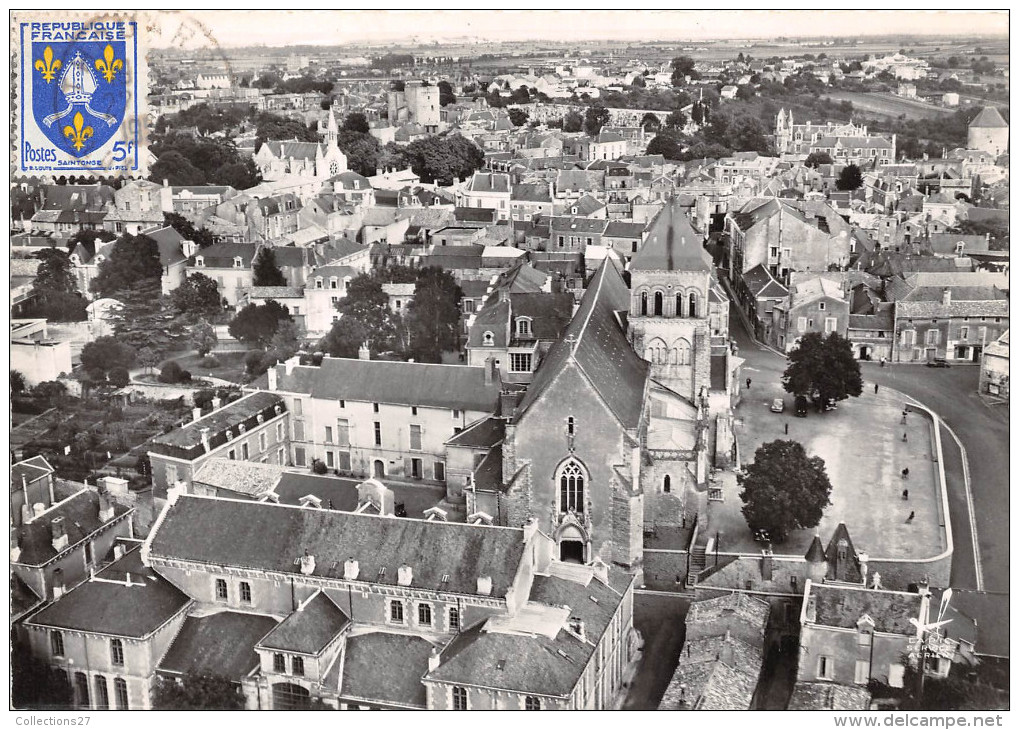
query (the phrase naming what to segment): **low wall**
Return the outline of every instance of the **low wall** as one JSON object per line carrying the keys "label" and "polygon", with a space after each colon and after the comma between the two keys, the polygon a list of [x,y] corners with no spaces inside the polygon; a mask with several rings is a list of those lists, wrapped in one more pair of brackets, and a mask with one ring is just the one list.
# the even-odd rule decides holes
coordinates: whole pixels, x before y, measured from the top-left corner
{"label": "low wall", "polygon": [[689,562],[687,551],[645,549],[643,555],[643,568],[644,584],[647,589],[677,592],[686,592],[687,571]]}

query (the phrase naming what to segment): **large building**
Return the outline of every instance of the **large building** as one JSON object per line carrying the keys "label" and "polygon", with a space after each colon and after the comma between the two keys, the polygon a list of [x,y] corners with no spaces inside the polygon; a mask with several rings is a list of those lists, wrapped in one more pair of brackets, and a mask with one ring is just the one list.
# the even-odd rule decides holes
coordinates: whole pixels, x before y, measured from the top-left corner
{"label": "large building", "polygon": [[324,180],[344,172],[348,169],[346,155],[337,147],[338,127],[334,114],[329,112],[323,143],[311,142],[301,142],[296,140],[266,140],[253,156],[264,181],[277,181],[289,175],[313,178]]}
{"label": "large building", "polygon": [[1009,129],[1008,125],[995,107],[986,107],[973,119],[968,128],[968,135],[967,148],[985,151],[997,156],[1008,154]]}
{"label": "large building", "polygon": [[425,85],[421,80],[407,80],[403,91],[389,91],[387,96],[388,112],[388,121],[391,126],[398,126],[409,123],[421,125],[426,133],[437,133],[440,122],[440,93],[437,85]]}

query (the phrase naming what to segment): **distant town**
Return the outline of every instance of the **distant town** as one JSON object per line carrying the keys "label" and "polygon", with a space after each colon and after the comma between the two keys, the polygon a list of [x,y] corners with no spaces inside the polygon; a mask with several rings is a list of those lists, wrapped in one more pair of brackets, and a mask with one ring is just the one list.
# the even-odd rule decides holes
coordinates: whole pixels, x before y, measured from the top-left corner
{"label": "distant town", "polygon": [[577,42],[395,42],[325,47],[161,48],[148,54],[148,177],[17,175],[11,178],[11,567],[12,707],[19,709],[654,710],[994,711],[1009,708],[1009,58],[1006,14],[1001,36]]}

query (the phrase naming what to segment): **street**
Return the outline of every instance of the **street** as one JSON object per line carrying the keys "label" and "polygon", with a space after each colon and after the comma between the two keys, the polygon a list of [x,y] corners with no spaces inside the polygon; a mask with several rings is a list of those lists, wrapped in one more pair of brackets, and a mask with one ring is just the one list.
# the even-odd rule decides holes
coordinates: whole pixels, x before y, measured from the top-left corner
{"label": "street", "polygon": [[[877,363],[861,363],[865,392],[872,392],[874,383],[897,390],[934,410],[963,444],[968,458],[984,590],[1008,592],[1009,586],[1009,560],[1008,413],[1006,405],[988,405],[977,395],[978,367],[974,365],[957,365],[944,369],[928,368],[922,365],[889,365],[883,368]],[[961,455],[952,435],[942,428],[942,438],[950,512],[954,537],[952,585],[961,588],[977,587]],[[746,330],[734,304],[730,305],[730,335],[739,347],[739,356],[745,359],[744,377],[763,382],[780,380],[786,364],[785,358],[755,343]]]}

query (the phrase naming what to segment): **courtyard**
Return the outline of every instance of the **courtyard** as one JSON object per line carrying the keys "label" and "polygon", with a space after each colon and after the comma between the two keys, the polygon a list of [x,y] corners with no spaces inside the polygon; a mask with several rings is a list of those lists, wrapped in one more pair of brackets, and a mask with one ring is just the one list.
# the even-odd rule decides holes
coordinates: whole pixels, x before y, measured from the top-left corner
{"label": "courtyard", "polygon": [[[820,413],[811,407],[806,418],[794,417],[792,397],[777,383],[754,383],[736,412],[736,432],[742,464],[752,462],[757,448],[766,442],[784,438],[801,442],[809,455],[823,458],[832,487],[831,502],[816,530],[825,543],[840,522],[846,522],[857,548],[877,559],[921,559],[936,556],[947,548],[944,510],[932,424],[926,413],[910,410],[905,424],[901,423],[906,397],[886,387],[875,394],[870,383],[860,397],[839,402],[836,410]],[[758,553],[761,548],[746,525],[735,475],[723,472],[715,486],[720,488],[724,500],[709,502],[709,538],[718,535],[721,553]],[[773,546],[777,554],[804,555],[816,529],[794,531],[785,542]],[[783,397],[786,411],[776,414],[769,409],[773,399]],[[901,471],[908,467],[908,478],[902,478]],[[908,499],[903,498],[903,489],[908,489]]]}

